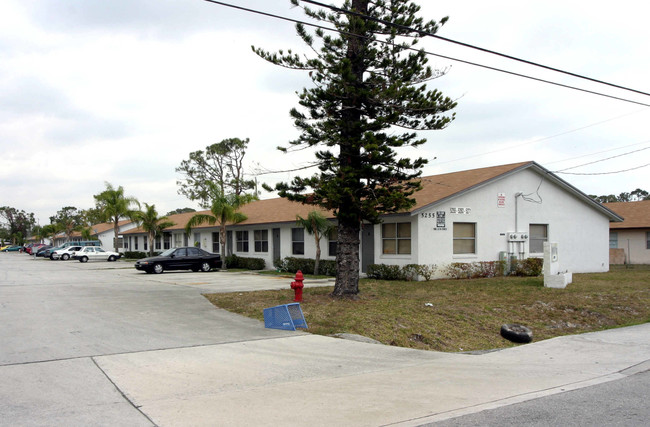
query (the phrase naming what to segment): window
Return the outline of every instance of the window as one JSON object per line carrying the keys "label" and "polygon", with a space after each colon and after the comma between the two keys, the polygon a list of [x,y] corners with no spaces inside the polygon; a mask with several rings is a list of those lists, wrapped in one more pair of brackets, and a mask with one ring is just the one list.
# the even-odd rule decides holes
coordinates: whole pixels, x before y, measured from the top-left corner
{"label": "window", "polygon": [[131,239],[130,235],[129,237],[125,238],[123,241],[124,248],[127,249],[129,248],[129,243]]}
{"label": "window", "polygon": [[199,233],[194,233],[193,244],[193,246],[198,247],[200,247],[201,238],[201,234]]}
{"label": "window", "polygon": [[609,247],[610,249],[614,249],[618,248],[618,233],[616,232],[611,232],[610,230],[609,237]]}
{"label": "window", "polygon": [[171,247],[171,234],[169,233],[163,233],[164,249],[170,249]]}
{"label": "window", "polygon": [[328,255],[331,256],[336,256],[338,240],[338,229],[336,228],[332,228],[329,233],[328,236]]}
{"label": "window", "polygon": [[249,231],[236,231],[236,251],[239,252],[249,252],[248,232]]}
{"label": "window", "polygon": [[268,230],[254,230],[254,248],[255,252],[268,252]]}
{"label": "window", "polygon": [[384,223],[382,226],[382,250],[383,254],[411,254],[411,223]]}
{"label": "window", "polygon": [[181,247],[185,246],[183,243],[183,238],[184,234],[180,234],[176,233],[178,234],[173,234],[174,242],[174,247]]}
{"label": "window", "polygon": [[148,250],[148,236],[144,236],[143,239],[143,250],[146,251]]}
{"label": "window", "polygon": [[292,228],[292,255],[304,255],[304,228]]}
{"label": "window", "polygon": [[134,236],[134,244],[133,249],[137,251],[139,249],[138,246],[138,240],[139,240],[138,236]]}
{"label": "window", "polygon": [[548,224],[530,224],[529,229],[529,253],[544,253],[544,242],[548,241]]}
{"label": "window", "polygon": [[453,225],[453,254],[476,254],[476,223],[454,223]]}
{"label": "window", "polygon": [[650,232],[647,232],[646,235],[646,249],[650,249]]}
{"label": "window", "polygon": [[161,248],[161,236],[156,236],[155,241],[155,250],[160,250]]}
{"label": "window", "polygon": [[212,232],[212,252],[215,253],[219,253],[220,249],[219,234],[218,232]]}
{"label": "window", "polygon": [[187,252],[188,256],[192,257],[196,257],[201,256],[201,253],[199,249],[195,247],[189,247],[188,249],[187,247]]}

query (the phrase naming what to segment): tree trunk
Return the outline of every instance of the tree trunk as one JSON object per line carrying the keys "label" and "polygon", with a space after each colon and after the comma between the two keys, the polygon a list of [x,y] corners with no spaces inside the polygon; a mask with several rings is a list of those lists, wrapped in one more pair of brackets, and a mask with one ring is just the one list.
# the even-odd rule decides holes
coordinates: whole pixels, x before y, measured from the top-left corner
{"label": "tree trunk", "polygon": [[[363,36],[365,29],[356,17],[348,17],[351,23],[346,56],[350,62],[351,73],[345,77],[349,88],[347,96],[343,101],[343,116],[345,124],[341,131],[341,139],[339,157],[339,170],[337,178],[341,183],[342,196],[338,208],[338,218],[337,270],[335,287],[331,295],[338,296],[356,296],[359,291],[359,265],[360,227],[362,215],[361,208],[361,202],[358,198],[356,190],[363,185],[359,173],[361,169],[361,146],[362,132],[360,124],[362,119],[361,115],[363,100],[363,91],[365,66],[364,61],[366,46]],[[351,10],[363,14],[367,14],[369,0],[352,0]]]}
{"label": "tree trunk", "polygon": [[314,268],[314,275],[318,275],[319,273],[319,265],[321,254],[320,241],[320,237],[317,230],[314,230],[315,241],[316,247],[316,252]]}
{"label": "tree trunk", "polygon": [[219,235],[221,250],[222,270],[227,270],[226,257],[226,226],[224,221],[220,226]]}
{"label": "tree trunk", "polygon": [[119,226],[118,224],[119,220],[119,216],[114,218],[114,251],[119,253],[118,246],[118,240]]}
{"label": "tree trunk", "polygon": [[355,296],[359,291],[358,285],[359,277],[359,265],[360,227],[359,222],[339,222],[338,229],[338,237],[336,261],[337,265],[336,280],[334,289],[332,293],[333,296],[344,297]]}

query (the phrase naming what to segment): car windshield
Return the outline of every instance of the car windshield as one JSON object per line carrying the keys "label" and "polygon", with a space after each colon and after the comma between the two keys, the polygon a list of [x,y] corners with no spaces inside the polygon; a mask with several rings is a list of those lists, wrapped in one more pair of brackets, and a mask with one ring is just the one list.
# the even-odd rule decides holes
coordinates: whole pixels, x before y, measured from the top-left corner
{"label": "car windshield", "polygon": [[160,256],[169,256],[173,254],[176,250],[176,248],[171,248],[161,253]]}

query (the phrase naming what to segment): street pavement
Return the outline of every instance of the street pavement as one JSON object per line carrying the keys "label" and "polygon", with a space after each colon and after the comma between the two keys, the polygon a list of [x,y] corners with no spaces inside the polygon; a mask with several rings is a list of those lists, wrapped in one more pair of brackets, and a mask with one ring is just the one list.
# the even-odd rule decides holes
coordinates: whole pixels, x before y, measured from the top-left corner
{"label": "street pavement", "polygon": [[[167,272],[159,276],[137,272],[129,263],[84,263],[34,259],[24,254],[0,253],[0,425],[43,426],[104,425],[108,426],[305,425],[411,426],[424,425],[549,396],[621,379],[650,369],[650,324],[588,334],[557,338],[480,355],[429,352],[264,328],[263,323],[215,308],[200,294],[214,292],[244,292],[259,289],[289,289],[290,280],[249,274],[217,272]],[[307,282],[305,286],[323,286],[332,282]]]}

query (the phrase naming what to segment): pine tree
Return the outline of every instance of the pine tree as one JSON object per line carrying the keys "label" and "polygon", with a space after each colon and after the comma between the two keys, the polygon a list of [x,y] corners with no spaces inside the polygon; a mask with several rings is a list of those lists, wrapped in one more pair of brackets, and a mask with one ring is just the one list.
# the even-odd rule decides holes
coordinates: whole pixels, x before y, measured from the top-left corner
{"label": "pine tree", "polygon": [[[296,26],[298,35],[315,53],[315,57],[305,59],[292,51],[272,53],[253,47],[257,54],[268,61],[284,67],[308,71],[315,87],[303,89],[299,96],[299,108],[292,109],[290,113],[301,135],[289,145],[296,147],[318,147],[316,154],[319,172],[308,178],[296,177],[289,183],[278,183],[275,188],[280,196],[291,200],[323,207],[334,212],[338,220],[337,273],[334,296],[349,296],[358,294],[360,228],[363,221],[379,223],[381,214],[404,211],[414,205],[413,193],[420,188],[419,178],[425,159],[398,158],[399,147],[418,147],[427,141],[419,136],[416,131],[443,129],[453,120],[453,114],[446,114],[457,104],[436,90],[428,90],[425,83],[444,74],[428,67],[426,53],[413,49],[424,32],[435,33],[446,20],[426,22],[418,16],[419,6],[408,0],[346,0],[341,8],[304,9],[307,16],[319,21],[322,25],[336,28],[337,32],[330,33],[318,28],[312,36],[301,23]],[[290,0],[295,6],[299,0]]]}

